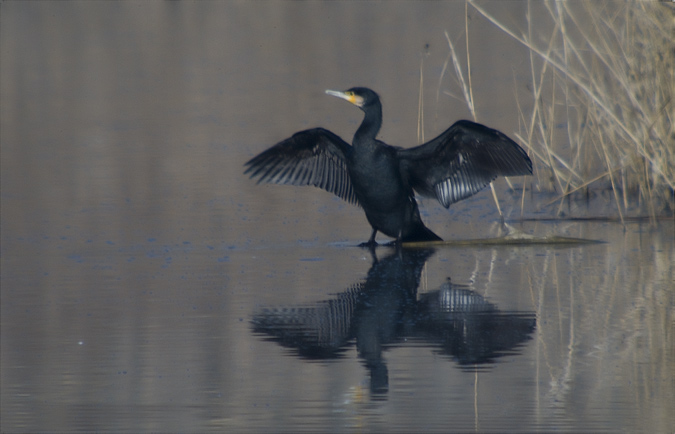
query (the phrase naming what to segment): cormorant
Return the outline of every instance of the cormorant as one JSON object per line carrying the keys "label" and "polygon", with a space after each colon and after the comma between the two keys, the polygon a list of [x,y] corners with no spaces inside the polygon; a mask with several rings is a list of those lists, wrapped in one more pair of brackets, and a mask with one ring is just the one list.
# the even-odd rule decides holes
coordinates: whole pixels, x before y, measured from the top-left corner
{"label": "cormorant", "polygon": [[298,185],[313,185],[324,189],[351,203],[361,205],[372,228],[372,234],[365,246],[376,246],[375,238],[378,231],[396,239],[398,243],[412,241],[435,241],[443,240],[422,223],[413,190],[423,196],[436,198],[444,207],[475,194],[499,176],[528,175],[532,173],[532,163],[523,149],[501,132],[467,120],[459,120],[436,138],[417,147],[406,149],[388,145],[376,139],[382,123],[382,110],[379,96],[369,88],[355,87],[343,92],[327,90],[327,94],[347,100],[361,109],[366,114],[350,145],[335,134],[323,128],[315,128],[302,131],[268,149],[245,163],[251,178],[258,177],[258,182]]}

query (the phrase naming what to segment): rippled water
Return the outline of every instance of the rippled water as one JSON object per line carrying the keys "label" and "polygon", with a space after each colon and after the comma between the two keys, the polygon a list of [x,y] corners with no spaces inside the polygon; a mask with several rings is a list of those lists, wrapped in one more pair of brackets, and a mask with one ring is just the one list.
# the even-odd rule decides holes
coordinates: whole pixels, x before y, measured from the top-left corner
{"label": "rippled water", "polygon": [[[463,34],[463,3],[403,3],[391,11],[369,3],[141,3],[10,2],[2,4],[2,108],[1,431],[296,432],[545,431],[672,432],[675,427],[675,346],[673,339],[675,296],[675,231],[672,218],[621,224],[613,219],[549,220],[557,211],[540,205],[554,199],[516,178],[514,193],[496,183],[508,223],[527,233],[597,239],[605,243],[567,246],[440,247],[435,250],[380,248],[374,253],[353,246],[367,239],[371,231],[361,211],[316,189],[258,185],[243,176],[243,161],[298,129],[323,125],[349,138],[361,118],[357,110],[323,95],[323,89],[369,84],[382,94],[385,106],[384,139],[399,146],[415,144],[420,60],[424,56],[427,134],[436,134],[456,118],[468,116],[464,108],[448,96],[436,99],[436,83],[447,54],[443,31],[459,39]],[[507,62],[503,76],[495,67],[475,68],[474,86],[483,90],[483,121],[510,133],[517,123],[511,67],[528,67],[521,52],[488,26],[474,36],[487,47],[472,59],[476,65]],[[498,215],[488,191],[446,210],[426,200],[421,208],[429,227],[446,239],[491,237],[499,234]],[[612,215],[611,198],[599,193],[590,203],[564,203],[567,216]],[[523,3],[493,4],[494,12],[519,20]],[[519,219],[523,184],[526,219]]]}

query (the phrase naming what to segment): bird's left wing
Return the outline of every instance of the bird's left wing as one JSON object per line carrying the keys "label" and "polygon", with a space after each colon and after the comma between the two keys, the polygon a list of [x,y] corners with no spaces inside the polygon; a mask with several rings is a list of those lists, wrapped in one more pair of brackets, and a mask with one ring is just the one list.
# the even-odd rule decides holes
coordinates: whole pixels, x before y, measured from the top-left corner
{"label": "bird's left wing", "polygon": [[249,174],[251,178],[258,178],[258,183],[264,182],[280,184],[301,185],[312,185],[323,189],[336,195],[349,203],[358,204],[347,169],[347,156],[351,151],[351,146],[334,133],[322,128],[315,128],[299,132],[268,149],[245,163],[246,169],[244,173]]}
{"label": "bird's left wing", "polygon": [[507,176],[528,175],[532,173],[532,163],[523,149],[501,132],[470,121],[463,120],[457,122],[436,138],[418,147],[406,149],[397,148],[401,172],[408,180],[411,186],[421,195],[436,198],[445,208],[478,192],[499,176]]}

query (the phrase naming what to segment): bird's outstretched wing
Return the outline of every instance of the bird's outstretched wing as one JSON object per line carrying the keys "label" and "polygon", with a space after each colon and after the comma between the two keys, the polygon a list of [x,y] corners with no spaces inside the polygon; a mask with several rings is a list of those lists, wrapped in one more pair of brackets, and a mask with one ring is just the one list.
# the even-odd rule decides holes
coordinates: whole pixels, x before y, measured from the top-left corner
{"label": "bird's outstretched wing", "polygon": [[315,128],[296,133],[291,137],[277,144],[253,158],[246,163],[247,168],[244,173],[249,174],[251,178],[258,178],[258,183],[264,182],[280,184],[301,185],[311,185],[324,189],[353,204],[358,204],[347,169],[346,157],[351,151],[351,146],[335,134],[322,128]]}
{"label": "bird's outstretched wing", "polygon": [[501,132],[470,121],[462,120],[455,123],[438,137],[418,147],[406,149],[397,148],[402,173],[409,181],[411,186],[421,195],[436,198],[445,208],[478,192],[499,176],[507,176],[528,175],[532,173],[532,163],[523,149]]}

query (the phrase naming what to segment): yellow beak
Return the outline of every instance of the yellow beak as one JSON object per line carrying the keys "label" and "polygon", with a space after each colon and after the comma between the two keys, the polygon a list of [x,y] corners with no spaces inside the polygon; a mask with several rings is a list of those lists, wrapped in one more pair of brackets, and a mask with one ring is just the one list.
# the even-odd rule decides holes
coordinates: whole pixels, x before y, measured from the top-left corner
{"label": "yellow beak", "polygon": [[361,107],[363,103],[363,98],[357,95],[352,92],[346,92],[330,90],[326,90],[325,92],[330,95],[335,96],[339,98],[344,99],[357,106]]}

